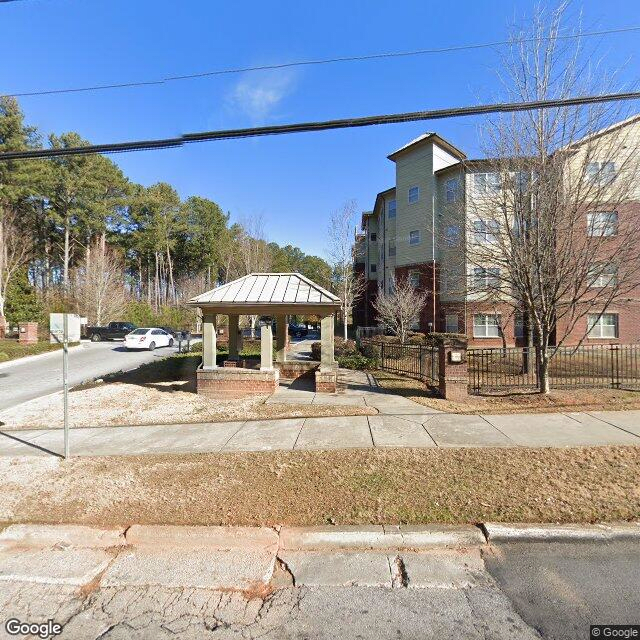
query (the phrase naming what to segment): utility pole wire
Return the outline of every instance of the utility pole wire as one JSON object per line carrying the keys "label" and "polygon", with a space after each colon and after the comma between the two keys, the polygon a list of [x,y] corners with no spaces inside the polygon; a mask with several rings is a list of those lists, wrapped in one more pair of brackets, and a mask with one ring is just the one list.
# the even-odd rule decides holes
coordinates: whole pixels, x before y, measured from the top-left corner
{"label": "utility pole wire", "polygon": [[483,105],[360,117],[344,119],[275,125],[260,127],[188,133],[176,138],[170,138],[90,145],[78,147],[16,151],[0,153],[0,161],[57,157],[98,153],[114,153],[178,147],[188,143],[299,133],[417,121],[432,120],[466,116],[585,105],[597,103],[640,99],[640,91],[619,93],[513,103],[498,103]]}
{"label": "utility pole wire", "polygon": [[83,87],[37,90],[3,94],[3,97],[28,97],[90,92],[114,89],[161,85],[170,82],[250,72],[274,70],[303,66],[314,66],[347,62],[357,62],[381,59],[387,59],[472,50],[553,40],[567,40],[640,31],[640,25],[621,28],[555,36],[496,41],[487,43],[480,43],[464,45],[455,45],[439,48],[394,52],[385,52],[355,56],[347,56],[323,59],[304,60],[287,63],[222,69],[190,74],[170,76],[161,79],[92,85]]}

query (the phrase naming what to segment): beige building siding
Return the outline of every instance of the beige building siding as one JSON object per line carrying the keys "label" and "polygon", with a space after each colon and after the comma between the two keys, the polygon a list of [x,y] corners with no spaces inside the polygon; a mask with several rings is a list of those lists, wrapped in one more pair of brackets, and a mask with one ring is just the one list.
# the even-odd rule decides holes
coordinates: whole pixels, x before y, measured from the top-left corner
{"label": "beige building siding", "polygon": [[[439,289],[441,300],[445,302],[462,301],[465,296],[465,275],[466,271],[465,260],[465,173],[463,167],[459,166],[436,175],[436,182],[437,186],[436,209],[437,230],[436,243],[437,249],[436,258],[440,267],[439,280]],[[447,202],[447,184],[448,180],[457,180],[456,202]]]}
{"label": "beige building siding", "polygon": [[380,218],[384,225],[385,231],[384,258],[384,271],[381,270],[381,277],[379,283],[384,287],[386,291],[389,291],[389,284],[395,276],[396,256],[390,255],[389,246],[395,246],[397,251],[396,229],[397,213],[395,218],[389,218],[389,206],[391,201],[396,200],[394,191],[382,197],[382,204]]}
{"label": "beige building siding", "polygon": [[[397,208],[396,227],[396,266],[400,267],[423,263],[432,259],[432,229],[435,182],[434,171],[459,162],[456,158],[432,142],[428,142],[403,152],[396,160],[396,204]],[[417,186],[419,190],[418,202],[409,203],[409,190]],[[410,245],[411,231],[420,232],[420,244]]]}

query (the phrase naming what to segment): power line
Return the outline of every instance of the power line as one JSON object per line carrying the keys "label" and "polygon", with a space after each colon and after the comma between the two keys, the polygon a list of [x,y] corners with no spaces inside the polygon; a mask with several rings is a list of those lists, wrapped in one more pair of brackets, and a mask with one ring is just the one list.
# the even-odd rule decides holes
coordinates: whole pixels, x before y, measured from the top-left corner
{"label": "power line", "polygon": [[384,52],[365,55],[306,60],[266,65],[231,68],[181,75],[169,76],[159,79],[106,84],[101,84],[67,88],[28,91],[6,94],[2,97],[28,97],[89,92],[115,89],[161,85],[170,82],[251,72],[274,70],[305,66],[315,66],[347,62],[355,62],[406,57],[490,48],[514,44],[524,44],[534,42],[542,42],[552,40],[567,40],[640,31],[640,26],[632,26],[614,29],[536,38],[530,38],[463,45],[456,45],[438,48],[396,52]]}
{"label": "power line", "polygon": [[57,149],[40,149],[0,153],[0,161],[6,160],[46,158],[99,153],[114,153],[177,147],[184,144],[211,141],[319,131],[416,121],[443,119],[447,118],[494,113],[504,113],[529,110],[585,105],[606,102],[640,99],[640,91],[586,96],[578,96],[573,98],[544,100],[515,103],[498,103],[483,105],[370,116],[344,119],[286,124],[260,127],[189,133],[179,137],[114,143]]}

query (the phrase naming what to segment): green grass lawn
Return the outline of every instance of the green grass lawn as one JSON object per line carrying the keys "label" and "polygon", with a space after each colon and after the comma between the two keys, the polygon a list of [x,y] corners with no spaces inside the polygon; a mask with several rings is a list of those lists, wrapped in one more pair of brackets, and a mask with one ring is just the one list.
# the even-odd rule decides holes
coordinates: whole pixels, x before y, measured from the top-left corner
{"label": "green grass lawn", "polygon": [[58,344],[52,344],[43,341],[33,344],[20,344],[17,340],[11,339],[0,339],[0,362],[3,362],[29,356],[56,350],[62,347]]}

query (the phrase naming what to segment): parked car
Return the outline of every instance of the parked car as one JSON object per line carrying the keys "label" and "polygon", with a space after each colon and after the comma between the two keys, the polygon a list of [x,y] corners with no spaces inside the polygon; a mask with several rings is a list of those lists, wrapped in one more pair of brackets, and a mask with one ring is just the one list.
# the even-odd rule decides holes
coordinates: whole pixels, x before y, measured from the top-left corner
{"label": "parked car", "polygon": [[127,322],[111,322],[106,326],[100,326],[86,327],[85,336],[94,342],[99,342],[103,340],[123,339],[128,334],[137,328],[134,324]]}
{"label": "parked car", "polygon": [[293,337],[300,338],[306,337],[308,334],[308,328],[304,325],[298,325],[290,324],[288,328],[289,335]]}
{"label": "parked car", "polygon": [[145,349],[151,351],[158,347],[173,346],[174,340],[173,336],[161,328],[138,328],[125,336],[125,347],[127,350],[140,349]]}
{"label": "parked car", "polygon": [[167,333],[174,337],[174,339],[177,338],[179,331],[171,327],[163,326],[158,327],[163,330]]}

